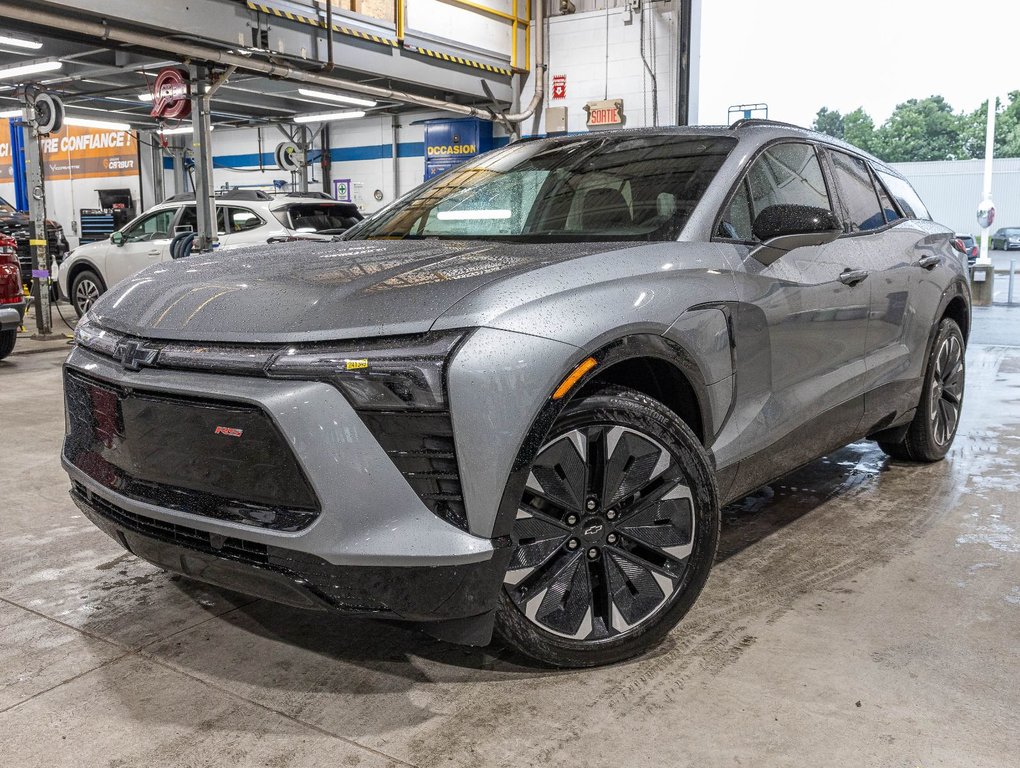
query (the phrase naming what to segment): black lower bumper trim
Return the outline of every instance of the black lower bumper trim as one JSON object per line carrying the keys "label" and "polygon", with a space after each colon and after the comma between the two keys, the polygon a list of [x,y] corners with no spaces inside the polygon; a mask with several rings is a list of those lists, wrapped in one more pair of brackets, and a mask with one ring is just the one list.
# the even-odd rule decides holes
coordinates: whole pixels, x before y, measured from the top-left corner
{"label": "black lower bumper trim", "polygon": [[136,555],[160,567],[225,588],[293,606],[420,622],[432,622],[490,616],[496,607],[510,552],[509,546],[499,548],[490,560],[463,565],[394,567],[390,566],[336,566],[314,555],[216,534],[132,513],[89,491],[83,484],[74,481],[71,493],[73,501],[93,523]]}

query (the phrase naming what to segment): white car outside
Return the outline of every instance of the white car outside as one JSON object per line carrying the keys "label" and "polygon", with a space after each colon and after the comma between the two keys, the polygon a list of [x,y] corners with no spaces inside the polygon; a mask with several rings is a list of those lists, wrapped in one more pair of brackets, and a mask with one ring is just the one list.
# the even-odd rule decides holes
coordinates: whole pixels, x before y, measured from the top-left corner
{"label": "white car outside", "polygon": [[[70,300],[79,316],[83,315],[106,289],[153,263],[170,259],[170,244],[175,235],[197,229],[197,210],[194,196],[175,196],[139,215],[107,239],[78,246],[64,260],[56,276],[61,296]],[[216,196],[218,249],[232,249],[294,237],[327,240],[344,231],[362,218],[354,204],[336,201],[316,193],[275,195],[249,190],[236,190]]]}

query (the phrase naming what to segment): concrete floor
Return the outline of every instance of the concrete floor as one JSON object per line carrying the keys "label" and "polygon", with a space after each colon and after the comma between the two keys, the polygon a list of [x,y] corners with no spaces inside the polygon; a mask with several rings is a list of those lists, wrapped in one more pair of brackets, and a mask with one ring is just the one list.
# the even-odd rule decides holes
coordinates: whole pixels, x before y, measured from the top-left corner
{"label": "concrete floor", "polygon": [[62,423],[58,352],[15,355],[0,365],[0,695],[0,764],[21,766],[390,765],[443,766],[877,766],[1015,766],[1020,749],[1020,500],[1020,310],[975,310],[976,328],[969,353],[968,392],[960,434],[947,461],[924,467],[890,462],[869,442],[851,445],[726,509],[720,560],[700,601],[663,646],[649,657],[607,669],[565,673],[532,668],[504,649],[473,650],[450,646],[398,628],[294,610],[180,580],[132,557],[87,522],[70,502],[58,460]]}

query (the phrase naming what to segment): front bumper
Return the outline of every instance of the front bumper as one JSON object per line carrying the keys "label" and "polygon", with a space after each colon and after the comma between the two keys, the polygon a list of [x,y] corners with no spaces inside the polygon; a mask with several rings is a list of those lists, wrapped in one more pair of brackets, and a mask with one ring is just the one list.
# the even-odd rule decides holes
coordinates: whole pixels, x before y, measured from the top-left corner
{"label": "front bumper", "polygon": [[473,618],[488,619],[496,607],[496,596],[510,557],[507,547],[488,560],[461,565],[439,566],[337,566],[313,555],[251,541],[241,536],[223,537],[195,528],[133,513],[75,481],[70,492],[75,503],[94,524],[135,555],[160,567],[224,588],[300,608],[340,611],[348,615],[398,619],[428,624]]}
{"label": "front bumper", "polygon": [[7,331],[18,328],[22,323],[25,311],[26,303],[22,301],[18,303],[0,305],[0,331]]}
{"label": "front bumper", "polygon": [[132,552],[162,567],[228,588],[293,605],[431,623],[487,616],[489,629],[509,555],[509,542],[474,536],[441,519],[426,506],[341,393],[329,384],[147,368],[126,371],[116,361],[76,347],[65,364],[70,371],[131,391],[255,406],[268,416],[288,444],[322,507],[314,522],[296,531],[275,530],[188,512],[186,506],[173,508],[134,496],[105,478],[88,474],[69,460],[67,443],[62,464],[72,479],[74,500],[94,523]]}

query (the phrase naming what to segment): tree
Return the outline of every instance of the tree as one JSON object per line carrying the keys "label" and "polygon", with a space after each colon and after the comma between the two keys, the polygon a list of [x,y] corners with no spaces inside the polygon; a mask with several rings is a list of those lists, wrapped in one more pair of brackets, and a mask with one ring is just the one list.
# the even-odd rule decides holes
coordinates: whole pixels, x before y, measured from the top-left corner
{"label": "tree", "polygon": [[[956,113],[942,96],[935,95],[922,99],[911,99],[898,105],[888,119],[878,128],[862,106],[846,114],[823,107],[818,111],[813,126],[815,130],[844,140],[889,162],[902,162],[983,158],[984,152],[987,102],[973,112]],[[1008,93],[1008,103],[999,102],[997,106],[995,148],[995,158],[1020,157],[1020,90]]]}
{"label": "tree", "polygon": [[817,113],[817,114],[811,129],[839,139],[844,138],[844,118],[838,110],[831,110],[823,106]]}
{"label": "tree", "polygon": [[866,151],[876,153],[876,135],[874,121],[864,110],[862,106],[844,116],[843,123],[844,132],[843,137],[845,141]]}
{"label": "tree", "polygon": [[959,159],[967,156],[964,146],[961,121],[943,97],[931,96],[924,99],[912,99],[897,105],[889,119],[875,132],[875,153],[889,162],[926,161]]}

